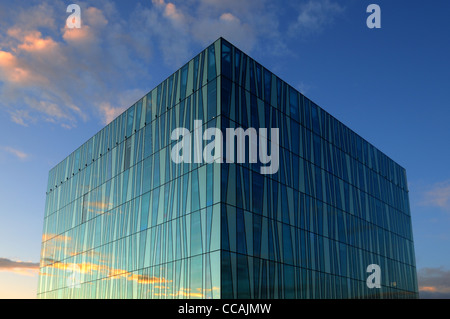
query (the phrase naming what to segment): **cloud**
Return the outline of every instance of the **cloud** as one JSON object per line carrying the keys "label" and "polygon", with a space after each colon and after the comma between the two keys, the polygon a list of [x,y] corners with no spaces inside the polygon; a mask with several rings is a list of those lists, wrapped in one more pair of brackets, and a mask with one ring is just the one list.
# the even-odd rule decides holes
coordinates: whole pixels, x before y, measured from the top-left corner
{"label": "cloud", "polygon": [[126,110],[131,104],[135,102],[143,96],[146,92],[142,90],[138,89],[133,89],[129,90],[123,91],[120,97],[114,103],[110,102],[100,102],[97,106],[101,120],[102,120],[102,124],[107,125]]}
{"label": "cloud", "polygon": [[87,25],[82,28],[72,28],[74,29],[65,28],[63,34],[63,39],[68,43],[70,43],[74,45],[81,45],[85,44],[94,43],[95,42],[95,38],[91,28]]}
{"label": "cloud", "polygon": [[446,270],[442,267],[437,268],[423,268],[418,271],[419,297],[423,299],[450,299],[450,270]]}
{"label": "cloud", "polygon": [[28,69],[22,64],[20,62],[12,53],[5,51],[0,51],[0,81],[5,82],[9,82],[15,84],[26,84],[33,79],[32,78]]}
{"label": "cloud", "polygon": [[105,16],[103,12],[99,9],[95,7],[89,7],[85,10],[83,10],[82,21],[82,28],[71,28],[64,27],[63,32],[63,39],[67,42],[74,46],[87,45],[94,45],[99,40],[98,38],[108,25],[108,20]]}
{"label": "cloud", "polygon": [[[11,8],[11,4],[8,4],[10,10],[6,10],[9,19],[15,21],[18,25],[22,26],[26,29],[46,28],[48,30],[56,30],[57,21],[55,19],[55,8],[59,13],[61,9],[65,9],[64,4],[56,4],[54,3],[50,4],[46,1],[43,1],[32,6],[32,11],[27,8],[19,7],[15,7],[14,10]],[[26,1],[29,5],[33,3],[32,1]]]}
{"label": "cloud", "polygon": [[4,271],[11,272],[27,276],[34,276],[38,274],[39,268],[39,263],[25,262],[19,261],[15,261],[5,258],[0,258],[0,271]]}
{"label": "cloud", "polygon": [[2,22],[6,32],[0,35],[0,93],[3,97],[0,101],[0,110],[9,114],[11,121],[25,127],[43,120],[68,129],[76,127],[79,121],[86,121],[93,116],[104,122],[105,105],[122,110],[130,106],[138,97],[127,93],[128,101],[124,97],[124,83],[143,94],[151,88],[144,86],[151,76],[144,66],[149,60],[151,53],[150,40],[144,36],[145,31],[136,31],[140,23],[126,21],[116,9],[114,4],[107,1],[97,1],[92,5],[88,2],[79,2],[82,10],[82,29],[69,29],[65,27],[65,15],[56,12],[65,12],[64,4],[50,5],[45,3],[23,7],[10,8],[12,18]]}
{"label": "cloud", "polygon": [[165,4],[163,2],[164,8],[164,16],[167,17],[175,23],[183,23],[185,18],[184,16],[177,8],[173,3],[169,3]]}
{"label": "cloud", "polygon": [[311,85],[308,84],[302,81],[298,82],[300,83],[297,83],[296,87],[301,93],[305,95],[306,94],[312,89]]}
{"label": "cloud", "polygon": [[435,184],[427,189],[423,194],[423,198],[419,205],[425,206],[429,206],[438,207],[446,211],[450,211],[450,180],[448,181],[440,182]]}
{"label": "cloud", "polygon": [[29,156],[30,155],[26,153],[17,149],[16,149],[12,147],[6,146],[0,148],[1,149],[6,152],[13,155],[19,159],[22,160],[26,160]]}
{"label": "cloud", "polygon": [[127,108],[123,107],[114,107],[108,102],[103,102],[99,104],[99,110],[101,114],[103,121],[102,119],[103,124],[107,125],[111,122]]}
{"label": "cloud", "polygon": [[12,121],[15,123],[23,126],[26,127],[28,126],[28,123],[30,123],[34,121],[34,119],[30,116],[29,111],[25,110],[11,110],[9,113]]}
{"label": "cloud", "polygon": [[25,100],[30,107],[38,111],[43,114],[47,115],[50,119],[63,119],[72,120],[73,118],[70,114],[64,111],[63,110],[60,106],[55,103],[53,103],[46,101],[38,101],[34,99],[25,98]]}
{"label": "cloud", "polygon": [[144,22],[144,27],[157,45],[166,64],[170,66],[179,67],[193,55],[195,47],[204,47],[220,37],[224,37],[243,50],[250,54],[254,49],[260,52],[269,52],[273,54],[282,51],[286,52],[285,40],[279,25],[279,15],[280,7],[268,0],[249,0],[245,1],[231,0],[226,1],[206,0],[195,1],[191,0],[182,1],[178,0],[167,1],[163,0],[152,0],[152,6],[140,8],[136,18]]}
{"label": "cloud", "polygon": [[94,27],[103,27],[107,25],[108,24],[108,20],[105,16],[103,12],[103,11],[98,8],[94,7],[90,7],[83,11],[83,19],[85,19],[89,25],[93,26]]}
{"label": "cloud", "polygon": [[334,19],[339,15],[343,13],[345,9],[337,3],[329,0],[309,0],[308,2],[300,5],[300,11],[295,22],[291,24],[289,30],[291,34],[302,35],[307,35],[320,32],[327,26],[333,23]]}
{"label": "cloud", "polygon": [[[55,41],[52,38],[48,37],[43,38],[41,32],[37,31],[32,31],[22,37],[22,43],[16,48],[19,50],[23,50],[27,52],[46,51],[54,50],[57,45]],[[7,34],[13,34],[17,31],[11,28]]]}
{"label": "cloud", "polygon": [[[80,30],[66,28],[66,5],[62,2],[55,3],[48,0],[39,3],[30,0],[25,7],[17,2],[8,7],[8,15],[0,21],[1,28],[6,31],[0,34],[0,111],[4,111],[15,124],[29,126],[41,122],[52,123],[68,129],[76,127],[80,121],[87,121],[93,118],[105,125],[152,88],[148,86],[154,71],[161,71],[161,66],[152,61],[161,61],[172,69],[178,68],[201,49],[220,37],[224,37],[249,54],[256,51],[260,55],[285,56],[290,54],[286,34],[287,28],[296,32],[324,29],[344,8],[330,0],[309,1],[299,5],[293,1],[287,1],[283,6],[268,0],[153,0],[142,4],[138,3],[126,13],[117,9],[115,3],[107,0],[87,0],[79,2],[82,22]],[[298,14],[292,14],[293,9],[298,9]]]}
{"label": "cloud", "polygon": [[240,20],[232,14],[230,13],[223,13],[220,17],[219,19],[223,21],[226,21],[231,23],[235,22],[236,23],[240,23]]}

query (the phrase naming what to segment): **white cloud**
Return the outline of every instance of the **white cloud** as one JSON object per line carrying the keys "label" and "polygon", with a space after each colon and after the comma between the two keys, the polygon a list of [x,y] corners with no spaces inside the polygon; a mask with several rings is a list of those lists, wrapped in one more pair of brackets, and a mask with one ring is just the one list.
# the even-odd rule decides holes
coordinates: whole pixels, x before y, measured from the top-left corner
{"label": "white cloud", "polygon": [[290,34],[305,35],[322,31],[326,26],[331,24],[337,16],[344,12],[344,7],[335,2],[328,0],[310,0],[306,3],[302,3],[299,8],[300,13],[299,13],[295,22],[290,27]]}
{"label": "white cloud", "polygon": [[11,119],[14,123],[27,127],[29,122],[30,123],[34,121],[34,119],[29,115],[29,111],[25,110],[14,110],[9,112]]}
{"label": "white cloud", "polygon": [[139,12],[138,20],[145,21],[145,29],[149,31],[149,35],[153,37],[162,53],[165,63],[173,67],[179,67],[184,63],[194,54],[193,50],[196,46],[203,47],[211,43],[220,37],[225,38],[249,54],[254,50],[273,53],[280,52],[287,52],[284,43],[284,37],[279,27],[279,18],[277,14],[281,7],[267,0],[252,0],[242,1],[232,0],[226,1],[204,0],[198,1],[188,0],[184,1],[176,0],[169,1],[161,0],[152,0],[153,5],[149,8],[142,8]]}
{"label": "white cloud", "polygon": [[431,206],[438,207],[446,211],[450,211],[450,180],[446,181],[440,182],[433,185],[423,192],[423,199],[420,204],[423,206]]}
{"label": "white cloud", "polygon": [[312,86],[302,81],[300,81],[296,86],[297,90],[303,94],[304,95],[308,93],[312,88]]}
{"label": "white cloud", "polygon": [[39,3],[36,1],[26,1],[27,8],[25,8],[18,6],[17,7],[10,3],[6,5],[6,12],[8,13],[5,20],[14,21],[15,25],[19,25],[23,28],[28,30],[40,28],[44,28],[50,31],[55,31],[57,28],[57,22],[55,18],[56,12],[65,12],[65,8],[64,3],[59,3],[43,1]]}
{"label": "white cloud", "polygon": [[230,13],[224,13],[220,16],[220,20],[225,21],[232,23],[234,22],[236,23],[240,23],[240,20],[232,14]]}

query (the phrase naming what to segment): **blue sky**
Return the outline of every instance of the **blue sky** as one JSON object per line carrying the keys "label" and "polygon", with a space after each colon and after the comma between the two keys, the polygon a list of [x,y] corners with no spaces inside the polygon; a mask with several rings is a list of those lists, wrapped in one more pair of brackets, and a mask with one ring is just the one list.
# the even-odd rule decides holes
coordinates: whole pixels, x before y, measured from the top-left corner
{"label": "blue sky", "polygon": [[[450,297],[450,70],[450,45],[450,2],[362,0],[304,0],[300,1],[234,0],[58,1],[0,0],[0,298],[34,298],[37,286],[37,265],[39,258],[48,171],[115,117],[167,77],[210,43],[222,36],[264,65],[407,169],[419,283],[421,297]],[[75,3],[81,6],[82,28],[77,30],[65,28],[67,5]],[[368,29],[366,8],[373,2],[381,7],[381,29]]]}

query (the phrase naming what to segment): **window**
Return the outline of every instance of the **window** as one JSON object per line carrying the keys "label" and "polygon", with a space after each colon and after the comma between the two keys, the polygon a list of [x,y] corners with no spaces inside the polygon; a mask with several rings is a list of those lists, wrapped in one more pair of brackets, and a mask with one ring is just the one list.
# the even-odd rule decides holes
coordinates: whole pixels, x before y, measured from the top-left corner
{"label": "window", "polygon": [[229,44],[226,41],[222,40],[222,74],[228,78],[228,79],[232,79],[232,72],[231,53],[231,48]]}
{"label": "window", "polygon": [[126,170],[130,167],[131,157],[132,139],[130,138],[128,138],[125,143],[125,147],[124,162],[124,170]]}

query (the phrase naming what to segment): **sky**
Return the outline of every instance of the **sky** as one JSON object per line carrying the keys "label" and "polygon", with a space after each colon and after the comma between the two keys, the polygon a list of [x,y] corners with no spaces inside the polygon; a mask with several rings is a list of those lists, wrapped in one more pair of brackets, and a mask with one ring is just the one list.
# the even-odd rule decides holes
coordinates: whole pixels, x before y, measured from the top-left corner
{"label": "sky", "polygon": [[[0,298],[36,298],[47,178],[49,170],[126,109],[220,36],[231,42],[330,113],[406,169],[408,181],[420,298],[450,298],[450,47],[450,1],[384,0],[230,0],[60,1],[0,0]],[[81,7],[81,29],[66,28],[67,6],[74,3]],[[370,14],[365,10],[372,2],[381,8],[381,28],[368,28],[366,21]]]}

